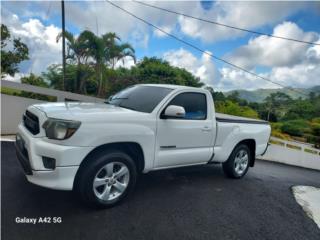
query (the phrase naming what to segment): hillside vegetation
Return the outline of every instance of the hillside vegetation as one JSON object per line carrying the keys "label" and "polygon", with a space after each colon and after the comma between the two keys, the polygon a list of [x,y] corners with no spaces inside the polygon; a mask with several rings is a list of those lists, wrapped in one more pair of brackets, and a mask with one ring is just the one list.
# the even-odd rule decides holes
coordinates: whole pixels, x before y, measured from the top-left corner
{"label": "hillside vegetation", "polygon": [[[320,86],[313,86],[315,87],[307,88],[293,88],[298,91],[297,92],[287,88],[269,89],[259,89],[248,91],[250,90],[242,90],[244,89],[229,91],[223,93],[227,96],[231,95],[232,93],[236,91],[239,93],[239,97],[248,101],[249,102],[255,102],[262,103],[266,97],[273,93],[279,92],[284,93],[291,97],[292,99],[296,99],[300,98],[304,99],[308,98],[305,96],[311,93],[311,92],[320,93]],[[299,94],[299,92],[301,92],[304,94]]]}

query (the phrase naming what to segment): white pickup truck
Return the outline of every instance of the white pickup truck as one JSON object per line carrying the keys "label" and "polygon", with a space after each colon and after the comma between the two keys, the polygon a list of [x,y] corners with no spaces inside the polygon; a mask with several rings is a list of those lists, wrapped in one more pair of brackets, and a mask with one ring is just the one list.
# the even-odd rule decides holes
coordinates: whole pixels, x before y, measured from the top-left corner
{"label": "white pickup truck", "polygon": [[48,188],[64,190],[74,190],[82,200],[91,205],[99,207],[110,207],[122,200],[134,187],[138,174],[156,170],[179,167],[212,163],[222,163],[223,169],[226,175],[233,178],[242,178],[248,170],[249,166],[254,167],[255,156],[264,154],[267,148],[271,130],[268,122],[215,113],[213,100],[211,94],[205,89],[171,85],[143,84],[129,87],[113,96],[105,103],[93,103],[71,102],[38,104],[28,107],[19,128],[16,139],[16,152],[28,180],[33,183]]}

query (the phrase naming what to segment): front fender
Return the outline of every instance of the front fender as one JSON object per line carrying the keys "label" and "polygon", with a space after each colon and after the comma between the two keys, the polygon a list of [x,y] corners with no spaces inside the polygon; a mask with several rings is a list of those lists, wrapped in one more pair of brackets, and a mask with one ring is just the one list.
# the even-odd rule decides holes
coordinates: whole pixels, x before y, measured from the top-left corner
{"label": "front fender", "polygon": [[138,143],[141,147],[143,151],[144,155],[145,163],[145,170],[152,169],[154,161],[155,133],[155,129],[151,126],[146,126],[137,124],[119,123],[106,123],[102,124],[98,123],[82,123],[81,127],[78,130],[71,138],[63,141],[53,140],[48,139],[47,141],[54,142],[57,144],[68,145],[72,146],[95,147],[111,143],[124,142],[131,142]]}

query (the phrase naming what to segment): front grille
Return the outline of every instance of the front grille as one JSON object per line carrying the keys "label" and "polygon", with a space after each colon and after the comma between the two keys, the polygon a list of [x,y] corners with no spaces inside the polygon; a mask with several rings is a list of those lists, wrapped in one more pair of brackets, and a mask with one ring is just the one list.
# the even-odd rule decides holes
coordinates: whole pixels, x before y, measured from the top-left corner
{"label": "front grille", "polygon": [[32,113],[28,111],[26,111],[26,112],[23,116],[23,122],[25,127],[34,135],[38,134],[40,131],[39,124],[39,120],[37,116]]}

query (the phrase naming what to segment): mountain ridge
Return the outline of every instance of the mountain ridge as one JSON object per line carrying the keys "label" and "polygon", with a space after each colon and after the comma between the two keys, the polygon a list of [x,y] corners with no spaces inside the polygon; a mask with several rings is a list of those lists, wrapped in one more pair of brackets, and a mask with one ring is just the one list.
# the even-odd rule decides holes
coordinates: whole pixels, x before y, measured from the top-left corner
{"label": "mountain ridge", "polygon": [[285,93],[291,97],[291,98],[296,99],[300,97],[304,99],[307,97],[303,94],[306,94],[308,95],[311,92],[320,93],[320,85],[318,85],[308,88],[294,88],[294,89],[303,93],[305,93],[300,95],[298,92],[290,90],[289,88],[269,89],[265,89],[247,90],[241,89],[237,90],[233,90],[225,92],[222,93],[227,96],[231,94],[236,91],[239,92],[239,97],[248,101],[249,102],[256,102],[261,103],[268,96],[272,93],[278,92],[282,92]]}

